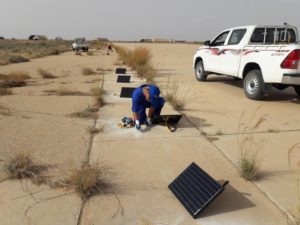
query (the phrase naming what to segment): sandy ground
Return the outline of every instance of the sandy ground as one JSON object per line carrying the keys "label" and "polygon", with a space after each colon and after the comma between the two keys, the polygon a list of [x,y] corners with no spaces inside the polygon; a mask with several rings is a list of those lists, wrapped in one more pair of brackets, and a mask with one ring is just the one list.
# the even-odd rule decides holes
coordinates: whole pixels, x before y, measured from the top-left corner
{"label": "sandy ground", "polygon": [[[241,83],[226,77],[211,77],[208,82],[196,82],[192,66],[192,56],[197,46],[180,44],[148,44],[153,56],[153,61],[160,74],[155,80],[166,94],[168,80],[180,82],[179,94],[186,97],[186,108],[183,112],[184,116],[176,132],[171,134],[165,127],[156,126],[146,133],[140,133],[133,129],[120,129],[117,125],[122,117],[130,114],[130,99],[122,99],[118,97],[122,86],[137,86],[143,82],[134,76],[129,85],[115,84],[116,76],[113,71],[106,71],[104,84],[106,105],[100,110],[96,126],[104,128],[102,132],[94,137],[90,157],[91,162],[101,162],[112,170],[111,181],[114,185],[111,193],[94,197],[83,207],[81,225],[135,225],[166,224],[170,225],[217,224],[286,224],[287,220],[283,212],[290,210],[297,204],[293,175],[290,171],[287,159],[287,149],[299,140],[299,99],[291,90],[280,92],[275,91],[264,101],[251,101],[244,96]],[[87,131],[88,127],[93,125],[93,121],[67,117],[71,113],[77,111],[94,102],[91,96],[45,96],[44,90],[58,89],[61,85],[84,92],[89,92],[90,88],[97,86],[100,75],[82,76],[81,71],[82,66],[94,68],[115,69],[116,55],[105,56],[100,53],[94,56],[76,56],[71,52],[63,55],[34,60],[28,63],[0,67],[0,74],[18,70],[27,71],[32,77],[28,86],[14,89],[15,95],[0,97],[0,104],[11,110],[11,116],[0,115],[0,147],[2,155],[20,149],[31,149],[36,157],[55,165],[62,171],[67,167],[79,166],[85,158],[89,147],[90,136]],[[46,186],[37,186],[30,183],[6,180],[5,174],[1,174],[0,193],[0,219],[6,224],[77,224],[82,201],[76,194],[59,190],[54,190]],[[198,219],[193,220],[168,189],[167,185],[192,162],[195,162],[220,182],[228,179],[231,183],[222,194],[204,212]],[[255,138],[264,139],[264,147],[260,150],[261,164],[261,177],[256,183],[247,182],[240,178],[236,167],[240,150],[237,141],[239,120],[243,112],[245,118],[243,122],[247,123],[252,114],[259,107],[254,118],[265,115],[266,119]],[[48,69],[60,78],[51,80],[46,80],[39,77],[36,68]],[[162,113],[176,113],[170,106],[166,105]],[[133,48],[138,44],[121,44],[129,48]],[[299,159],[299,155],[294,154],[295,159]]]}

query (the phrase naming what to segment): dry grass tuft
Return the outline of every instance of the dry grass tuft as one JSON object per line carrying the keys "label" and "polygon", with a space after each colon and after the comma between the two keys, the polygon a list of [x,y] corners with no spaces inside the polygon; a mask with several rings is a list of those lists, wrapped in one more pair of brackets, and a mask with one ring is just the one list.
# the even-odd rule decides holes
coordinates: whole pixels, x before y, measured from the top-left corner
{"label": "dry grass tuft", "polygon": [[34,162],[33,158],[31,153],[24,151],[22,151],[18,152],[10,153],[7,157],[6,163],[5,163],[4,167],[10,179],[21,179],[30,178],[34,180],[39,180],[39,176],[41,175],[43,171],[47,170],[47,168],[46,164],[38,164]]}
{"label": "dry grass tuft", "polygon": [[238,128],[238,142],[240,150],[240,158],[239,162],[240,172],[241,176],[247,180],[252,181],[256,179],[260,166],[259,153],[262,149],[265,143],[265,139],[256,139],[256,134],[257,130],[265,120],[265,115],[261,116],[255,121],[255,117],[257,112],[261,107],[261,106],[254,111],[249,120],[248,125],[241,122],[244,116],[243,112],[240,118]]}
{"label": "dry grass tuft", "polygon": [[57,77],[47,70],[40,68],[38,68],[37,71],[40,76],[42,76],[42,78],[48,79],[52,79],[57,78]]}
{"label": "dry grass tuft", "polygon": [[74,169],[66,179],[64,182],[64,186],[69,189],[72,189],[76,191],[84,201],[88,199],[92,196],[96,194],[102,194],[106,192],[106,191],[109,187],[109,185],[107,181],[106,176],[107,173],[105,168],[101,167],[97,164],[94,165],[86,164],[79,169]]}
{"label": "dry grass tuft", "polygon": [[[26,80],[31,78],[30,77],[27,72],[15,71],[17,72],[12,72],[7,75],[0,74],[0,88],[6,88],[17,87],[21,87],[26,85]],[[4,93],[5,93],[5,91],[1,91]],[[8,92],[9,94],[9,91]]]}
{"label": "dry grass tuft", "polygon": [[189,92],[187,92],[182,95],[182,91],[180,91],[180,86],[179,81],[175,80],[175,79],[172,81],[171,82],[168,76],[167,91],[167,92],[165,96],[166,101],[167,101],[171,104],[174,109],[180,111],[184,110],[186,103],[186,101],[185,100],[188,93]]}
{"label": "dry grass tuft", "polygon": [[127,59],[125,60],[131,68],[135,70],[138,66],[142,66],[149,65],[151,61],[152,57],[151,53],[149,49],[145,47],[137,47],[131,52],[130,50],[127,55]]}
{"label": "dry grass tuft", "polygon": [[100,107],[104,106],[105,102],[104,101],[103,94],[105,93],[103,89],[104,88],[98,87],[93,88],[91,89],[91,93],[94,98],[96,102],[96,104],[99,108]]}
{"label": "dry grass tuft", "polygon": [[119,46],[114,46],[114,47],[119,55],[119,59],[117,60],[119,61],[114,64],[122,64],[122,62],[130,67],[134,70],[136,70],[138,76],[144,79],[149,83],[154,83],[154,78],[157,74],[157,72],[154,68],[151,61],[152,57],[152,55],[149,49],[145,47],[137,47],[132,51]]}
{"label": "dry grass tuft", "polygon": [[69,115],[72,117],[83,118],[87,118],[96,119],[97,117],[98,108],[94,106],[95,107],[88,106],[88,107],[84,109],[81,111],[72,113],[72,114]]}
{"label": "dry grass tuft", "polygon": [[83,67],[82,70],[82,74],[85,75],[93,75],[97,73],[92,69],[87,67]]}
{"label": "dry grass tuft", "polygon": [[91,51],[90,51],[86,53],[88,56],[93,56],[95,54]]}
{"label": "dry grass tuft", "polygon": [[29,59],[21,55],[13,55],[9,57],[8,62],[11,63],[16,63],[27,62],[31,61]]}
{"label": "dry grass tuft", "polygon": [[79,52],[75,52],[75,55],[80,56],[84,56]]}
{"label": "dry grass tuft", "polygon": [[146,80],[148,84],[149,83],[154,83],[154,77],[157,76],[157,70],[155,69],[154,68],[151,64],[145,64],[147,65],[137,66],[136,69],[137,75],[141,78]]}

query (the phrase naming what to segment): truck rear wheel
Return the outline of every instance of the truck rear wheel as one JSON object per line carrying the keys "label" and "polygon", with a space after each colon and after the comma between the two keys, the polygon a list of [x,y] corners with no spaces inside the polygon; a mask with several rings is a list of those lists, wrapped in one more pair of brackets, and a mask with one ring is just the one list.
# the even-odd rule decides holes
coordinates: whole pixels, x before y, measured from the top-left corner
{"label": "truck rear wheel", "polygon": [[294,86],[294,89],[298,96],[300,96],[300,85],[296,85],[298,86]]}
{"label": "truck rear wheel", "polygon": [[199,61],[196,65],[195,70],[195,76],[198,81],[205,81],[207,78],[207,73],[204,68],[203,61]]}
{"label": "truck rear wheel", "polygon": [[264,97],[265,89],[265,85],[263,80],[261,71],[259,70],[252,70],[250,71],[249,71],[244,79],[243,86],[245,95],[249,98],[251,99],[258,100],[262,99]]}

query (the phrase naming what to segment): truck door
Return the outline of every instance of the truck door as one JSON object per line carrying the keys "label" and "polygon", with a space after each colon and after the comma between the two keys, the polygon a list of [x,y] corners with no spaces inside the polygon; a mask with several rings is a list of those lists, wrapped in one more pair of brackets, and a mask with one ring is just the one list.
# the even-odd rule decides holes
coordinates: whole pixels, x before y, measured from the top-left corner
{"label": "truck door", "polygon": [[204,50],[206,54],[205,55],[204,64],[206,72],[207,71],[219,73],[221,68],[220,65],[220,53],[222,50],[224,46],[224,44],[229,33],[229,31],[225,31],[220,34],[210,43],[210,47]]}
{"label": "truck door", "polygon": [[239,67],[240,59],[242,54],[243,48],[243,46],[239,45],[239,44],[243,38],[247,30],[248,29],[236,29],[232,31],[226,46],[223,49],[219,56],[220,64],[221,70],[220,68],[220,73],[233,76],[237,76]]}

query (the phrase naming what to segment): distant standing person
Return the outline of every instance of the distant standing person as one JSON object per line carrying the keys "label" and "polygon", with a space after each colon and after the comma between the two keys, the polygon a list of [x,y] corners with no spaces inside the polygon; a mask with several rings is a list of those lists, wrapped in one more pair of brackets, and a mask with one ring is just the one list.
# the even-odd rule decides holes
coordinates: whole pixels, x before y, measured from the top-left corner
{"label": "distant standing person", "polygon": [[113,52],[112,46],[109,42],[109,44],[107,44],[107,53],[105,54],[109,55],[109,52]]}
{"label": "distant standing person", "polygon": [[[137,130],[138,130],[142,129],[140,125],[145,124],[148,126],[151,126],[153,117],[158,116],[159,116],[164,105],[165,101],[162,97],[158,96],[160,95],[160,91],[158,87],[154,85],[146,84],[135,89],[132,95],[132,106],[133,118],[135,122],[135,126]],[[149,108],[148,115],[146,115],[146,108]]]}

